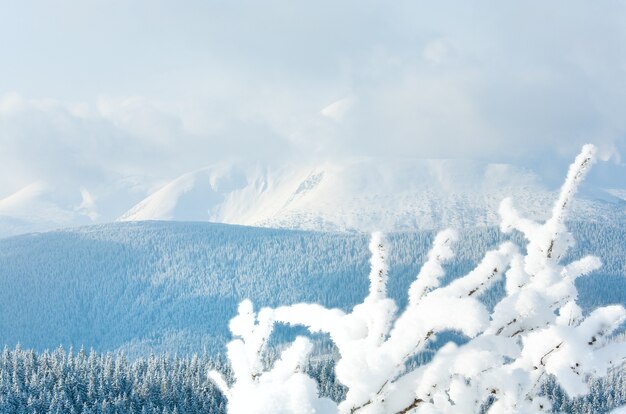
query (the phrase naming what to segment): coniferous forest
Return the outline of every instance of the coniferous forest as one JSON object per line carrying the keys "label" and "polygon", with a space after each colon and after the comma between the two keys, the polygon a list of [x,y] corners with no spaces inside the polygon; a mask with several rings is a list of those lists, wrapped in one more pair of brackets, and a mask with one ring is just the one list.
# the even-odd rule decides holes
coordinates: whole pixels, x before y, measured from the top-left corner
{"label": "coniferous forest", "polygon": [[[229,368],[222,358],[196,355],[188,356],[152,355],[148,357],[131,360],[120,352],[103,354],[82,349],[77,352],[60,347],[53,351],[36,352],[18,347],[14,349],[5,348],[0,355],[0,412],[5,414],[60,413],[92,414],[153,413],[225,413],[225,399],[206,374],[214,368],[229,374]],[[320,355],[308,363],[306,370],[318,380],[321,392],[326,396],[338,399],[343,395],[343,388],[334,381],[332,361],[328,355]],[[267,364],[272,364],[278,353],[271,351],[267,353]]]}
{"label": "coniferous forest", "polygon": [[[16,237],[3,240],[1,277],[4,287],[1,322],[5,343],[11,344],[0,354],[0,413],[225,413],[226,400],[206,374],[213,369],[230,375],[224,354],[226,324],[240,299],[254,296],[260,303],[273,304],[272,286],[281,286],[279,301],[308,300],[348,308],[364,294],[368,264],[365,252],[367,238],[361,235],[281,231],[198,224],[146,223]],[[623,229],[590,223],[570,223],[579,242],[571,254],[575,258],[586,252],[597,252],[604,263],[598,275],[580,279],[581,303],[586,310],[603,303],[623,303],[624,246],[614,241],[623,239]],[[591,395],[572,400],[549,379],[542,387],[552,401],[556,412],[605,412],[626,402],[626,376],[623,369],[590,383]],[[405,289],[427,251],[433,232],[391,234],[391,293],[402,306]],[[487,247],[499,241],[501,236],[495,228],[462,231],[462,249],[449,267],[454,277],[473,265]],[[334,380],[332,350],[322,338],[316,347],[318,356],[308,361],[307,372],[317,380],[321,394],[339,402],[346,391]],[[151,351],[149,341],[138,347],[124,340],[140,332],[154,336],[170,336]],[[197,338],[186,336],[190,328],[203,335],[218,335],[207,347],[183,347],[184,342],[197,343]],[[283,336],[293,337],[293,333],[283,327],[265,358],[267,366],[277,357]],[[19,337],[28,324],[46,327],[20,348]],[[65,338],[79,338],[89,333],[89,352]],[[202,292],[192,291],[190,281],[202,279]],[[440,335],[439,345],[448,340],[463,341],[453,334]],[[484,297],[489,302],[498,298],[500,286]],[[235,280],[240,284],[237,291],[229,290]],[[94,321],[101,328],[89,332]],[[115,302],[105,300],[112,295],[119,298]],[[428,351],[419,357],[429,359]],[[182,315],[174,311],[181,306]]]}
{"label": "coniferous forest", "polygon": [[[224,358],[227,324],[239,300],[250,296],[262,304],[308,300],[347,309],[364,296],[367,280],[367,237],[363,235],[256,229],[233,226],[174,223],[145,223],[126,225],[115,225],[3,239],[0,253],[3,263],[0,275],[3,285],[0,319],[3,340],[8,344],[0,356],[0,413],[62,413],[223,413],[227,402],[207,375],[212,369],[228,374],[229,368]],[[596,223],[569,223],[579,242],[570,254],[574,259],[587,252],[599,252],[603,265],[596,277],[579,279],[580,301],[584,311],[605,303],[625,303],[623,275],[625,271],[624,230]],[[549,379],[542,387],[551,399],[555,410],[576,413],[605,412],[626,402],[626,377],[623,368],[590,383],[591,395],[572,400]],[[404,294],[433,238],[432,232],[390,234],[390,293],[404,307]],[[459,255],[447,266],[453,277],[469,269],[486,249],[503,238],[495,228],[462,230]],[[307,372],[317,380],[320,394],[341,401],[346,390],[334,380],[332,350],[323,338],[316,345],[317,356],[308,361]],[[272,365],[284,338],[293,338],[292,331],[281,326],[266,357],[266,364]],[[449,340],[463,342],[456,334],[440,334],[437,347]],[[497,286],[484,297],[491,303],[501,294],[502,286]],[[127,340],[138,335],[158,339],[137,344]],[[428,350],[412,363],[417,364],[430,358]],[[20,337],[29,340],[20,347]],[[188,336],[193,328],[198,336]],[[42,325],[42,331],[29,328]]]}
{"label": "coniferous forest", "polygon": [[[326,233],[255,228],[205,223],[141,222],[137,223],[118,223],[0,239],[0,324],[1,346],[31,348],[40,351],[60,346],[91,349],[101,352],[124,350],[129,357],[144,356],[151,353],[206,354],[222,353],[229,338],[228,322],[235,313],[239,302],[247,297],[260,307],[303,302],[311,302],[347,310],[366,297],[369,267],[368,234]],[[626,255],[626,227],[602,223],[573,222],[568,225],[578,242],[568,255],[568,259],[577,259],[586,254],[598,254],[603,266],[590,277],[578,278],[579,302],[585,311],[607,304],[626,303]],[[388,291],[401,308],[406,304],[406,292],[428,252],[435,231],[390,233],[390,279]],[[502,235],[496,227],[461,229],[456,256],[446,265],[447,281],[471,269],[487,250],[507,239],[519,240],[519,234]],[[485,294],[485,300],[493,304],[502,290],[500,285]]]}
{"label": "coniferous forest", "polygon": [[[0,355],[0,412],[4,414],[124,414],[129,413],[144,414],[226,413],[226,401],[206,374],[212,369],[229,372],[228,366],[219,358],[195,355],[187,357],[162,355],[130,360],[122,353],[104,354],[81,349],[77,352],[60,348],[53,351],[36,352],[18,348],[12,349],[5,348]],[[582,413],[603,413],[626,403],[626,370],[612,370],[606,378],[590,381],[591,394],[571,400],[553,381],[549,380],[543,385],[543,391],[553,402],[555,412]],[[321,355],[309,361],[306,371],[316,379],[322,395],[337,400],[343,398],[344,389],[334,381],[332,359],[327,355]],[[271,364],[277,353],[269,352],[266,363]]]}

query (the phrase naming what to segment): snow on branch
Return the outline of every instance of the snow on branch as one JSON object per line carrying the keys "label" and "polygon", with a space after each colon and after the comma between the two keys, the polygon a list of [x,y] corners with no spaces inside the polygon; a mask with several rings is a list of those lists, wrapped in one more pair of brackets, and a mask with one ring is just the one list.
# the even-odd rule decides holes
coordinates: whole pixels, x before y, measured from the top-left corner
{"label": "snow on branch", "polygon": [[423,265],[416,279],[411,285],[409,289],[409,304],[416,305],[431,289],[439,287],[440,280],[445,274],[442,264],[454,257],[454,253],[451,247],[458,239],[458,234],[453,229],[447,229],[437,234],[433,243],[433,248],[428,252],[427,260]]}
{"label": "snow on branch", "polygon": [[264,351],[274,324],[273,317],[273,310],[266,308],[257,313],[253,311],[252,304],[248,299],[240,303],[238,315],[230,321],[230,330],[236,338],[228,344],[228,355],[234,375],[234,383],[231,387],[219,372],[212,371],[208,374],[228,400],[228,412],[232,414],[299,413],[336,413],[335,404],[328,399],[318,397],[317,383],[303,372],[303,368],[312,349],[312,345],[307,338],[299,337],[282,352],[280,359],[275,362],[273,367],[265,367]]}
{"label": "snow on branch", "polygon": [[386,244],[383,234],[379,232],[376,232],[372,234],[369,246],[371,254],[371,269],[369,277],[370,281],[370,289],[369,296],[372,298],[384,298],[386,295],[386,287],[388,275],[388,268],[386,260],[387,257]]}
{"label": "snow on branch", "polygon": [[[394,301],[387,296],[388,260],[389,247],[382,233],[373,233],[370,244],[371,258],[369,295],[349,312],[313,304],[298,304],[254,312],[250,301],[243,301],[230,326],[235,339],[228,344],[228,355],[236,377],[232,387],[217,373],[210,374],[227,398],[229,413],[251,412],[379,413],[469,413],[473,412],[506,413],[546,412],[551,409],[550,400],[539,395],[541,384],[552,375],[570,396],[587,393],[586,379],[589,375],[604,376],[609,368],[626,361],[626,344],[612,341],[610,336],[626,319],[625,308],[616,305],[598,308],[585,317],[577,303],[576,278],[590,273],[600,266],[600,260],[591,255],[567,264],[560,263],[573,241],[565,226],[566,215],[578,186],[595,160],[595,148],[587,144],[571,166],[549,219],[543,224],[521,217],[508,198],[500,205],[501,231],[520,230],[528,241],[525,251],[509,241],[488,252],[473,270],[442,287],[444,264],[454,256],[452,248],[458,237],[452,229],[444,230],[437,235],[425,262],[408,291],[408,305],[400,311]],[[335,365],[335,378],[347,388],[345,399],[337,403],[318,397],[315,382],[300,371],[312,347],[306,338],[297,338],[271,368],[263,365],[262,354],[275,322],[304,326],[311,332],[327,332],[340,353]],[[409,362],[444,331],[454,331],[466,336],[463,344],[448,343],[436,350],[430,362],[411,369]],[[481,296],[504,277],[506,292],[490,313],[481,300]]]}

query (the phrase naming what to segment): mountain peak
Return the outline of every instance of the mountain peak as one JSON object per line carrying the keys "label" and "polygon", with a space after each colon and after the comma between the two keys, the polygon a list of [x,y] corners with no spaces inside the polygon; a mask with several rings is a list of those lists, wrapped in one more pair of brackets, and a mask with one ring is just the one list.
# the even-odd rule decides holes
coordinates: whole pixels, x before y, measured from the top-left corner
{"label": "mountain peak", "polygon": [[[227,176],[220,170],[210,167],[183,175],[170,182],[131,209],[119,220],[195,220],[259,226],[315,230],[354,231],[371,231],[377,229],[388,231],[411,230],[496,224],[498,204],[504,197],[512,196],[523,211],[533,218],[541,219],[546,204],[551,204],[555,194],[542,186],[539,177],[530,171],[507,164],[494,164],[446,159],[430,159],[406,161],[371,159],[356,159],[338,163],[277,169],[245,168],[230,165]],[[610,202],[596,194],[593,198],[580,200],[574,211],[574,217],[593,220],[608,216],[618,218],[626,202],[606,193],[614,201]],[[236,185],[218,186],[214,184],[219,171],[224,182],[236,182]]]}

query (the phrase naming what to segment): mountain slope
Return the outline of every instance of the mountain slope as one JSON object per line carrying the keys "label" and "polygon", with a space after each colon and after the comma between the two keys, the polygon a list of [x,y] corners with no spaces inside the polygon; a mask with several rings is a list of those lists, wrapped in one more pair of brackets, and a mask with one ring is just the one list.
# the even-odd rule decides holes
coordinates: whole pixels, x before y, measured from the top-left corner
{"label": "mountain slope", "polygon": [[[100,183],[89,182],[87,176],[84,184],[47,182],[48,177],[0,195],[0,238],[12,235],[115,221],[166,220],[215,222],[266,227],[334,231],[397,231],[492,225],[497,224],[497,207],[502,198],[512,195],[520,208],[526,215],[537,219],[544,218],[545,207],[556,198],[546,176],[535,174],[532,170],[511,165],[459,160],[393,160],[377,158],[338,159],[331,162],[273,166],[226,161],[177,176],[113,176]],[[593,170],[599,172],[597,180],[589,180],[574,208],[573,218],[584,221],[601,221],[607,219],[626,223],[626,188],[620,179],[625,169],[602,163]],[[555,186],[559,184],[562,177],[560,172]]]}
{"label": "mountain slope", "polygon": [[[366,235],[347,233],[324,233],[267,229],[204,223],[141,222],[103,225],[70,230],[20,236],[0,240],[0,341],[10,346],[20,343],[24,347],[55,348],[58,344],[91,347],[103,351],[121,348],[134,355],[155,351],[198,352],[221,350],[228,335],[227,322],[235,314],[237,302],[250,297],[258,306],[310,301],[347,308],[361,301],[367,291],[368,253]],[[581,303],[586,307],[609,303],[626,303],[626,228],[599,223],[573,223],[573,230],[580,243],[573,254],[598,253],[604,262],[599,279],[580,279]],[[433,237],[432,231],[391,234],[391,266],[389,291],[402,305],[409,284],[415,276]],[[493,227],[462,230],[457,258],[448,268],[451,278],[467,270],[480,259],[485,249],[501,240],[501,236]]]}
{"label": "mountain slope", "polygon": [[[383,230],[388,231],[434,229],[446,226],[466,227],[496,225],[498,204],[504,197],[514,194],[521,210],[528,216],[537,219],[544,218],[545,205],[550,205],[556,195],[542,185],[539,178],[530,171],[503,164],[483,164],[475,162],[450,160],[424,160],[405,162],[363,159],[340,163],[269,170],[256,168],[245,170],[232,165],[207,168],[183,175],[167,184],[120,217],[121,221],[144,220],[196,220],[269,227],[340,231],[350,230],[361,231]],[[607,218],[616,221],[626,221],[626,202],[616,190],[608,191],[593,189],[582,196],[573,211],[573,218],[590,221],[601,221]],[[225,181],[231,185],[219,185]]]}
{"label": "mountain slope", "polygon": [[80,208],[70,209],[62,207],[55,201],[54,189],[45,182],[39,181],[31,184],[0,200],[0,235],[9,235],[21,232],[38,230],[44,228],[50,228],[81,224],[85,225],[91,222]]}

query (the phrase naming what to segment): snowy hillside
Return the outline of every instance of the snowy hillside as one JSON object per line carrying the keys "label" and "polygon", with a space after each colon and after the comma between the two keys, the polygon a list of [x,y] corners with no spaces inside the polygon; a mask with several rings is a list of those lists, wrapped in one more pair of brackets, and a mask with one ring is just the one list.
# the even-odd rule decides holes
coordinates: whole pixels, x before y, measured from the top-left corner
{"label": "snowy hillside", "polygon": [[[482,164],[475,162],[451,160],[425,160],[404,162],[364,159],[345,163],[274,170],[260,169],[242,170],[232,165],[207,168],[183,175],[159,189],[120,217],[121,221],[144,220],[196,220],[257,226],[317,230],[396,231],[440,228],[444,226],[465,227],[497,224],[497,207],[503,198],[513,194],[526,215],[538,219],[543,218],[543,206],[551,204],[555,194],[545,188],[538,177],[529,171],[504,164]],[[581,198],[574,209],[574,216],[588,221],[599,221],[609,218],[619,221],[626,219],[626,203],[618,191],[595,190]]]}
{"label": "snowy hillside", "polygon": [[[231,162],[224,162],[174,177],[133,176],[92,188],[52,185],[44,181],[37,181],[10,194],[0,195],[0,238],[24,233],[115,221],[160,220],[203,221],[266,227],[316,230],[397,231],[441,228],[445,226],[468,227],[497,224],[497,207],[502,198],[513,195],[523,213],[534,218],[543,218],[544,206],[552,204],[555,188],[531,170],[510,165],[453,160],[392,160],[364,158],[318,164],[288,165],[272,167]],[[573,215],[580,220],[591,221],[613,220],[622,223],[626,222],[625,184],[614,178],[620,174],[606,174],[594,184],[590,184],[584,189],[575,205]],[[615,171],[623,173],[623,169],[615,167]]]}
{"label": "snowy hillside", "polygon": [[[366,235],[350,233],[325,233],[268,229],[203,223],[139,222],[110,224],[70,230],[19,236],[0,240],[0,337],[3,344],[39,349],[73,345],[108,350],[122,348],[136,355],[151,351],[190,352],[221,350],[227,337],[227,322],[235,313],[237,302],[247,297],[259,305],[289,304],[298,301],[315,301],[326,305],[347,308],[361,301],[367,291],[369,263]],[[626,228],[597,223],[571,223],[579,243],[574,254],[597,253],[604,263],[598,279],[580,279],[581,304],[586,307],[618,302],[626,304],[626,248],[622,242],[626,237]],[[391,263],[389,293],[403,304],[408,284],[413,280],[434,233],[426,231],[390,235]],[[450,266],[450,276],[457,276],[478,260],[487,247],[492,246],[502,237],[494,228],[483,228],[462,230],[459,255]]]}
{"label": "snowy hillside", "polygon": [[62,207],[55,196],[53,188],[43,181],[37,181],[0,200],[0,237],[13,234],[44,229],[82,224],[88,224],[92,221],[85,215],[81,214],[80,205],[73,209],[67,209]]}

